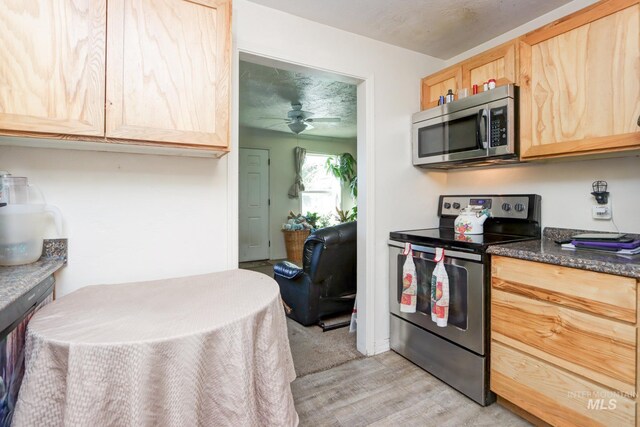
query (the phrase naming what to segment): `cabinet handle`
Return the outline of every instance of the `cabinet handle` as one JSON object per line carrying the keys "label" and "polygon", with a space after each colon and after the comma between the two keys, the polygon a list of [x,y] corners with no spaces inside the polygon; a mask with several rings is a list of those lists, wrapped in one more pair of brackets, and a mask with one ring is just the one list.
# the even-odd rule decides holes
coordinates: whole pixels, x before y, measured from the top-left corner
{"label": "cabinet handle", "polygon": [[638,116],[637,125],[640,126],[640,116]]}

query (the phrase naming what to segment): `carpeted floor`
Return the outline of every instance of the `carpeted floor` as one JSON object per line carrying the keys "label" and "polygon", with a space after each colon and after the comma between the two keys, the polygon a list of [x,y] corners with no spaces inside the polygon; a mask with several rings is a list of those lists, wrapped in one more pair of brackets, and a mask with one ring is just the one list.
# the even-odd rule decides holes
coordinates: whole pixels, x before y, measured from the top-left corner
{"label": "carpeted floor", "polygon": [[[348,327],[325,332],[318,326],[305,327],[287,317],[288,334],[291,350],[297,377],[302,377],[306,375],[326,370],[364,356],[356,350],[356,333],[349,333]],[[254,261],[240,264],[240,268],[252,270],[273,277],[273,265],[279,261]],[[347,315],[327,320],[327,324],[337,323],[349,319],[351,315]]]}
{"label": "carpeted floor", "polygon": [[296,374],[299,377],[325,370],[365,356],[356,350],[356,333],[349,333],[348,327],[325,332],[318,326],[305,327],[287,317],[288,333]]}

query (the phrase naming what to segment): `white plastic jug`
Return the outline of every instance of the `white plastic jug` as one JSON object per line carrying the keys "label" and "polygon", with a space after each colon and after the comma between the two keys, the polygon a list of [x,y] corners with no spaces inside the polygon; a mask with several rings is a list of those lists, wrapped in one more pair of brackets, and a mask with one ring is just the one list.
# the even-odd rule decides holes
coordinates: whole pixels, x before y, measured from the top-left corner
{"label": "white plastic jug", "polygon": [[27,183],[27,179],[23,177],[12,177],[6,173],[0,173],[0,265],[6,266],[27,264],[38,260],[42,253],[45,231],[52,218],[55,223],[59,235],[61,231],[61,214],[57,208],[46,204],[40,191],[35,187]]}

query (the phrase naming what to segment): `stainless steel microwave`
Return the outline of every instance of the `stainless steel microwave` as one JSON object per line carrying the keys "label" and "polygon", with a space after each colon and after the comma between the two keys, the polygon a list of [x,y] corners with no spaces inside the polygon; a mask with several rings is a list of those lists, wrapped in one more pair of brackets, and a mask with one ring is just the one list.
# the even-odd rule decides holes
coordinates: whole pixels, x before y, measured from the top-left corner
{"label": "stainless steel microwave", "polygon": [[452,168],[518,161],[519,148],[518,143],[517,87],[511,84],[503,86],[413,114],[412,138],[413,164],[419,167],[448,169]]}

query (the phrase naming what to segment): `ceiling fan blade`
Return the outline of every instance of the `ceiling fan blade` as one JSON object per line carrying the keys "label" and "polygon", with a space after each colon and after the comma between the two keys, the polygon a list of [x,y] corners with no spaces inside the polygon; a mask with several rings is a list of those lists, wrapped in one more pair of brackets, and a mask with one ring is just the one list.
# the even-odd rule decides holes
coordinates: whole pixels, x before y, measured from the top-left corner
{"label": "ceiling fan blade", "polygon": [[256,119],[261,120],[272,120],[287,121],[288,119],[280,117],[259,117]]}
{"label": "ceiling fan blade", "polygon": [[310,130],[314,129],[314,125],[313,127],[310,123],[305,123],[306,125],[306,129],[304,130]]}
{"label": "ceiling fan blade", "polygon": [[332,118],[327,117],[323,118],[309,118],[305,121],[315,123],[334,123],[341,122],[341,118],[336,117]]}

